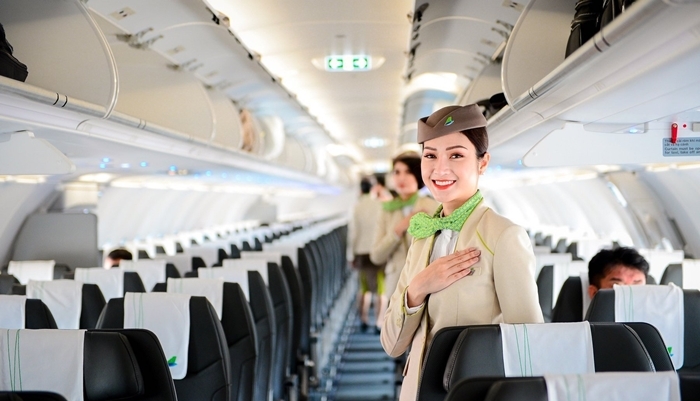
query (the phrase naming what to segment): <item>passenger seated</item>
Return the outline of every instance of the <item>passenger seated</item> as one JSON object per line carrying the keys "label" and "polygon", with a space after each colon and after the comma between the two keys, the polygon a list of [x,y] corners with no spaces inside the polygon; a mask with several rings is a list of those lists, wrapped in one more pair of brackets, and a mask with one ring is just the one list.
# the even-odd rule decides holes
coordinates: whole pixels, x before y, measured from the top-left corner
{"label": "passenger seated", "polygon": [[590,260],[588,268],[589,285],[588,289],[588,293],[591,299],[601,289],[612,289],[614,284],[627,285],[646,285],[646,277],[649,271],[649,264],[634,248],[621,247],[613,250],[602,250]]}
{"label": "passenger seated", "polygon": [[133,256],[131,252],[123,248],[119,248],[114,250],[109,253],[105,260],[105,265],[104,263],[105,268],[111,268],[119,265],[120,260],[133,260]]}

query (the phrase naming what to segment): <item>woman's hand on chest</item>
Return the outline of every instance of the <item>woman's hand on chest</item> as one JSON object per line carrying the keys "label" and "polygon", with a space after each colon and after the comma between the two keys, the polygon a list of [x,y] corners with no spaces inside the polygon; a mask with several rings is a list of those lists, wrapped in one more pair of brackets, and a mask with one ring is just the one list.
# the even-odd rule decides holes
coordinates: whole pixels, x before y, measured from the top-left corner
{"label": "woman's hand on chest", "polygon": [[442,290],[462,278],[469,275],[472,271],[471,267],[480,260],[481,251],[476,248],[469,248],[437,259],[420,272],[412,279],[407,288],[407,307],[414,307],[422,304],[428,295]]}

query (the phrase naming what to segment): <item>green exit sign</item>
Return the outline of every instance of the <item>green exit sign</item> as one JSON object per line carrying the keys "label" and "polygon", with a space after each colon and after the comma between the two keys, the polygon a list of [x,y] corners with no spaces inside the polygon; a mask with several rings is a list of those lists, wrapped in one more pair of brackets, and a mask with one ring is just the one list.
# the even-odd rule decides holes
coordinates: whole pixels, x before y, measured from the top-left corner
{"label": "green exit sign", "polygon": [[362,55],[345,55],[343,56],[327,56],[325,59],[325,66],[327,71],[367,71],[371,70],[371,57]]}

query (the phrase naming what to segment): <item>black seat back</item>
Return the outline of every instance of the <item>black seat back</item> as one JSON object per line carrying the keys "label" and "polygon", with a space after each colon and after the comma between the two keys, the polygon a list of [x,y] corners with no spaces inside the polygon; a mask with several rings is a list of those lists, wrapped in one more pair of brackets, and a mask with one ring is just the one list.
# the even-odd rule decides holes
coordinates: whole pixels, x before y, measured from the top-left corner
{"label": "black seat back", "polygon": [[4,274],[0,274],[0,294],[5,295],[12,294],[12,289],[14,284],[19,284],[19,281],[12,275]]}
{"label": "black seat back", "polygon": [[267,401],[269,395],[271,391],[272,381],[271,379],[274,355],[275,336],[275,313],[270,293],[261,275],[258,271],[248,271],[248,277],[250,304],[255,324],[257,339],[258,353],[256,361],[255,382],[255,386],[253,399],[257,401]]}
{"label": "black seat back", "polygon": [[30,329],[57,329],[57,325],[52,314],[46,305],[39,299],[26,299],[25,304],[25,328]]}
{"label": "black seat back", "polygon": [[583,321],[583,295],[580,277],[574,276],[567,278],[560,291],[553,311],[552,312],[552,322],[578,322]]}
{"label": "black seat back", "polygon": [[289,373],[288,369],[290,360],[290,348],[292,341],[293,320],[292,309],[292,301],[289,286],[281,268],[277,263],[268,263],[268,268],[269,288],[273,306],[276,326],[275,347],[273,366],[272,383],[273,399],[279,400],[284,398],[285,388],[285,379]]}
{"label": "black seat back", "polygon": [[[684,312],[684,358],[683,366],[678,372],[700,372],[700,344],[695,340],[700,332],[700,321],[697,317],[700,310],[700,291],[696,290],[683,290]],[[611,289],[598,291],[592,301],[587,314],[586,319],[592,322],[608,322],[615,321],[615,292]],[[660,354],[653,362],[660,366],[664,366],[664,359]],[[642,337],[643,340],[650,341],[646,337]],[[645,343],[649,349],[653,346]],[[656,370],[661,370],[658,366]]]}
{"label": "black seat back", "polygon": [[226,337],[226,342],[231,364],[231,380],[233,387],[234,400],[248,401],[253,399],[258,342],[256,334],[256,326],[250,306],[239,284],[226,282],[224,286],[222,317],[221,323]]}
{"label": "black seat back", "polygon": [[142,293],[146,291],[144,284],[137,272],[124,272],[124,295],[128,292],[138,292]]}
{"label": "black seat back", "polygon": [[[81,313],[79,323],[79,329],[91,329],[96,328],[97,322],[102,311],[106,303],[98,285],[83,283],[82,287],[81,306]],[[52,314],[50,319],[48,319],[46,312],[50,313],[46,305],[38,299],[28,299],[26,304],[27,312],[26,320],[27,324],[26,328],[56,328]],[[26,285],[15,284],[12,291],[16,295],[26,295]],[[34,302],[31,302],[32,314],[36,314],[36,316],[29,317],[30,301],[39,301],[40,305]],[[39,327],[29,327],[30,318],[33,326]],[[49,325],[54,327],[43,327]]]}
{"label": "black seat back", "polygon": [[[453,385],[466,378],[479,377],[505,377],[501,333],[499,325],[476,325],[443,328],[436,334],[427,352],[418,391],[418,400],[442,400]],[[625,324],[617,323],[591,323],[592,343],[596,372],[617,371],[655,371],[649,354],[636,332]]]}
{"label": "black seat back", "polygon": [[[175,380],[175,387],[178,401],[197,400],[227,401],[234,399],[232,392],[230,364],[227,354],[226,338],[222,326],[214,309],[205,297],[198,297],[192,296],[190,300],[190,330],[187,375],[181,380]],[[116,298],[109,301],[100,317],[98,324],[99,329],[118,329],[123,328],[124,316],[124,298]]]}
{"label": "black seat back", "polygon": [[80,319],[80,329],[92,329],[96,328],[99,317],[106,303],[102,293],[97,284],[89,284],[83,283],[82,290],[82,305]]}
{"label": "black seat back", "polygon": [[545,322],[552,322],[553,289],[553,285],[554,275],[553,271],[554,267],[550,265],[543,266],[536,280],[539,302]]}
{"label": "black seat back", "polygon": [[292,314],[294,318],[292,332],[292,343],[290,347],[290,371],[295,373],[299,359],[304,353],[308,354],[309,344],[310,320],[310,312],[305,306],[304,288],[298,271],[293,264],[292,259],[283,254],[282,259],[282,269],[289,287],[292,303]]}
{"label": "black seat back", "polygon": [[672,283],[682,288],[683,286],[683,279],[682,264],[669,264],[664,271],[663,276],[662,274],[660,285],[666,285]]}

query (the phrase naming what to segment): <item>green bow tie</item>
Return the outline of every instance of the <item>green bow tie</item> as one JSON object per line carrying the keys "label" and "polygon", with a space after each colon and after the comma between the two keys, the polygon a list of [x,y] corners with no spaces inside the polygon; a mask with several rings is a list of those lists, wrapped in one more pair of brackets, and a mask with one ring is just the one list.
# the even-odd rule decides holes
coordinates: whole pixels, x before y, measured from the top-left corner
{"label": "green bow tie", "polygon": [[417,192],[407,200],[403,200],[399,197],[389,201],[382,203],[383,210],[391,212],[402,209],[407,206],[413,206],[416,202],[418,198],[418,194]]}
{"label": "green bow tie", "polygon": [[479,189],[473,196],[451,214],[446,217],[439,217],[442,211],[442,204],[438,209],[433,217],[423,212],[417,214],[412,217],[408,231],[408,233],[417,239],[421,239],[426,238],[441,230],[447,229],[459,232],[467,219],[483,198]]}

